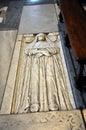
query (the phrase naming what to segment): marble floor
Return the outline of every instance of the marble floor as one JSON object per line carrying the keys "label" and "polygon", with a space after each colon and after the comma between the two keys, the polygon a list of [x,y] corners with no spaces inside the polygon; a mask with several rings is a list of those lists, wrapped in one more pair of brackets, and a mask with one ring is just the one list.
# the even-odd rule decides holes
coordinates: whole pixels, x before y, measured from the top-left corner
{"label": "marble floor", "polygon": [[[27,4],[32,5],[30,4],[34,5],[43,4],[47,4],[54,3],[54,0],[20,0],[25,2],[23,3],[25,4]],[[9,0],[12,1],[21,1],[19,0]]]}
{"label": "marble floor", "polygon": [[25,4],[33,5],[44,4],[53,4],[54,2],[54,0],[25,0],[24,3]]}
{"label": "marble floor", "polygon": [[[24,11],[23,7],[29,5],[27,6],[36,5],[50,4],[54,4],[55,2],[55,0],[33,0],[35,1],[27,0],[9,0],[3,1],[1,0],[0,3],[0,8],[4,6],[8,6],[8,10],[6,14],[6,18],[5,23],[4,21],[1,25],[0,23],[0,30],[14,29],[18,29],[19,25],[22,12],[22,10],[24,14],[25,9]],[[51,10],[51,17],[53,13],[55,14],[55,12],[52,12]],[[49,9],[45,10],[47,13],[48,10]],[[29,13],[26,13],[26,17],[27,15]],[[17,1],[17,5],[16,3]]]}
{"label": "marble floor", "polygon": [[[5,23],[1,23],[0,25],[0,29],[3,33],[3,31],[13,30],[17,30],[18,32],[18,34],[38,33],[41,32],[49,32],[58,31],[58,19],[59,9],[56,4],[56,1],[54,0],[45,0],[47,1],[40,0],[36,1],[26,0],[21,0],[15,1],[17,0],[12,0],[8,1],[9,0],[5,1],[0,1],[1,5],[1,7],[6,6],[8,6],[8,10],[6,15],[6,19]],[[72,75],[72,77],[76,76],[74,75],[76,69],[77,71],[77,64],[74,60],[73,62],[75,63],[70,62],[73,60],[69,60],[69,71],[70,75]],[[74,95],[79,95],[81,97],[85,100],[85,91],[79,92],[76,94],[75,89],[75,84],[74,82],[73,89]],[[68,58],[71,59],[72,51],[70,56],[69,51],[69,50],[64,47],[64,50],[66,50],[66,54],[70,57]],[[64,28],[63,26],[61,32],[64,32]],[[37,5],[29,5],[29,3],[35,4]],[[25,1],[26,3],[27,6],[25,6]],[[72,68],[73,68],[73,71],[70,70]],[[72,78],[73,80],[75,83],[74,78]],[[71,73],[70,72],[70,71],[74,73],[73,74]],[[86,104],[86,100],[85,102],[84,100],[85,104]],[[43,3],[43,4],[40,3],[44,2]],[[51,3],[53,2],[54,4]],[[17,1],[17,5],[16,3]],[[71,65],[72,67],[70,67]],[[76,91],[78,91],[77,89]],[[4,37],[3,38],[4,40]],[[75,97],[76,99],[76,96]]]}
{"label": "marble floor", "polygon": [[9,71],[12,58],[13,52],[15,45],[16,38],[17,32],[17,30],[9,30],[7,31],[0,31],[0,47],[1,45],[0,50],[0,105],[1,107],[2,100],[4,93],[6,84]]}
{"label": "marble floor", "polygon": [[18,30],[19,25],[22,12],[23,6],[23,1],[17,1],[17,3],[16,5],[16,1],[12,1],[8,2],[1,2],[1,7],[7,6],[8,8],[7,12],[5,16],[6,17],[5,22],[0,23],[0,30],[12,30],[17,29]]}

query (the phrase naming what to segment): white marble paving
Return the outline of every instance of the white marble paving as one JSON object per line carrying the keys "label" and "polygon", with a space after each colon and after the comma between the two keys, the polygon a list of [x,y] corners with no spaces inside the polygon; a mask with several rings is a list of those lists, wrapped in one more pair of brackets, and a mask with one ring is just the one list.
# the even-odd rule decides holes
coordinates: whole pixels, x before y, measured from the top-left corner
{"label": "white marble paving", "polygon": [[4,104],[3,102],[2,104],[0,113],[1,115],[1,113],[6,114],[10,113],[11,105],[8,104],[12,104],[12,100],[13,96],[14,86],[16,78],[16,73],[18,64],[20,49],[21,45],[21,41],[22,37],[20,36],[18,36],[16,41],[15,48],[12,60],[11,64],[12,64],[10,68],[9,74],[7,82],[5,91],[3,99]]}
{"label": "white marble paving", "polygon": [[52,32],[57,31],[57,21],[56,12],[54,4],[45,4],[47,5],[43,4],[45,5],[41,5],[25,6],[24,5],[23,10],[20,23],[19,30],[19,34],[25,34],[32,33],[47,32]]}
{"label": "white marble paving", "polygon": [[15,30],[11,30],[13,31],[0,31],[0,105],[1,103],[4,92],[7,78],[10,65],[13,52],[14,45],[16,37],[17,31]]}

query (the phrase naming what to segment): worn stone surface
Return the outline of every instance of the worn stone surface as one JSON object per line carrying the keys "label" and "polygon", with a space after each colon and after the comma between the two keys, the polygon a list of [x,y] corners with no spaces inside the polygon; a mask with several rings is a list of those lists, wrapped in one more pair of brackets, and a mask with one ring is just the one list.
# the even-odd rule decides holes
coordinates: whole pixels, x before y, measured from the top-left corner
{"label": "worn stone surface", "polygon": [[11,31],[0,31],[0,105],[1,107],[1,103],[4,92],[7,79],[8,74],[11,61],[12,56],[15,43],[17,31],[15,30]]}
{"label": "worn stone surface", "polygon": [[80,111],[79,110],[76,110],[72,111],[62,111],[58,112],[58,111],[42,113],[41,112],[39,113],[32,113],[26,114],[10,115],[1,115],[0,118],[0,130],[16,130],[14,129],[19,130],[35,130],[33,129],[40,130],[85,130],[85,128],[82,116]]}
{"label": "worn stone surface", "polygon": [[[9,75],[6,83],[6,87],[4,95],[4,100],[3,98],[4,103],[2,103],[1,107],[1,111],[4,115],[6,111],[6,115],[7,113],[11,113],[10,112],[12,101],[13,94],[15,81],[16,77],[17,68],[18,64],[19,56],[21,44],[21,40],[22,36],[18,36],[16,42],[15,47],[14,54],[12,58],[11,64],[12,64],[10,67],[9,71]],[[4,68],[1,68],[1,72],[3,72],[1,74],[5,73],[4,74],[4,77],[6,77],[7,76],[5,72],[4,72],[5,70],[3,69],[6,69],[7,71],[6,72],[8,72],[8,68],[6,67],[8,66],[4,66]],[[4,79],[3,77],[1,84],[2,83],[4,83]],[[4,88],[4,85],[3,87],[2,85],[1,90],[3,90],[2,87]],[[2,91],[0,91],[0,92],[4,92]],[[7,60],[9,61],[8,58]]]}
{"label": "worn stone surface", "polygon": [[6,4],[8,5],[8,9],[6,15],[4,16],[6,16],[4,21],[0,24],[0,30],[5,30],[10,29],[8,30],[12,29],[10,30],[18,29],[19,25],[22,12],[23,6],[23,1],[8,1]]}
{"label": "worn stone surface", "polygon": [[69,80],[63,52],[62,47],[60,41],[58,32],[53,32],[55,33],[43,34],[43,33],[35,35],[31,34],[32,35],[19,35],[16,42],[15,49],[10,70],[7,82],[6,88],[0,113],[2,114],[19,113],[35,112],[39,111],[62,110],[68,110],[76,108],[75,103],[71,89],[71,85]]}
{"label": "worn stone surface", "polygon": [[42,5],[38,5],[28,6],[24,6],[23,9],[22,13],[21,20],[19,28],[19,34],[23,34],[34,33],[46,32],[50,32],[57,31],[58,27],[57,29],[57,20],[56,13],[55,9],[54,4],[46,4]]}

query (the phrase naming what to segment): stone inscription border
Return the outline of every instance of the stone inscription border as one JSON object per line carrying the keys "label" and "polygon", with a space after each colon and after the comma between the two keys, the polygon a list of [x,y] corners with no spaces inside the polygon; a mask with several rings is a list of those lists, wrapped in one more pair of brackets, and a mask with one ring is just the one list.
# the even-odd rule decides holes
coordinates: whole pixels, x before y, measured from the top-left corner
{"label": "stone inscription border", "polygon": [[39,113],[32,113],[26,114],[10,115],[4,115],[0,116],[0,130],[16,130],[14,129],[19,130],[35,130],[33,129],[40,130],[85,130],[85,128],[81,112],[78,110],[73,110],[71,111],[58,111],[42,113],[41,112]]}

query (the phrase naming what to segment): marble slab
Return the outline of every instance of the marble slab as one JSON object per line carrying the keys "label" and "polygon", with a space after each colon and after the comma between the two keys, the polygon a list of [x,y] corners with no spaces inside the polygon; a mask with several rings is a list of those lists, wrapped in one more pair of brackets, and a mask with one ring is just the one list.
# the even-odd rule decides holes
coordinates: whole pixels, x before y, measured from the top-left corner
{"label": "marble slab", "polygon": [[13,52],[14,47],[15,43],[14,45],[15,41],[17,32],[16,30],[11,30],[13,31],[0,31],[0,104],[1,106],[2,99],[4,92],[6,83],[9,70],[10,65]]}
{"label": "marble slab", "polygon": [[[24,49],[27,45],[27,41],[30,42],[27,40],[31,40],[29,35],[18,35],[15,46],[15,48],[13,56],[11,65],[8,78],[6,86],[5,93],[3,99],[2,105],[1,107],[0,114],[5,114],[16,113],[15,108],[14,106],[18,106],[19,105],[15,104],[19,102],[19,98],[18,97],[17,102],[14,101],[15,97],[17,97],[23,93],[25,94],[23,95],[28,95],[24,93],[29,92],[28,91],[29,87],[26,88],[28,89],[26,92],[19,89],[22,87],[18,84],[21,82],[19,81],[22,80],[23,76],[26,77],[25,69],[23,72],[23,69],[21,65],[25,66],[26,64],[26,60],[25,56],[26,57],[24,53]],[[59,109],[60,110],[68,110],[75,109],[76,107],[75,103],[74,96],[71,89],[71,84],[69,80],[67,68],[65,60],[64,55],[63,49],[60,41],[60,36],[58,36],[58,43],[57,41],[58,46],[60,49],[61,60],[60,61],[62,60],[61,64],[60,64],[63,69],[61,70],[66,73],[63,74],[65,79],[64,78],[65,82],[65,83],[62,81],[64,85],[64,87],[62,91],[65,91],[66,90],[67,94],[63,97],[66,97],[68,102],[67,101],[66,107],[69,101],[68,101],[69,99],[70,101],[71,107]],[[61,100],[61,104],[63,103],[64,105],[64,102],[60,92],[58,95],[59,96]],[[26,96],[26,102],[28,98],[29,100],[29,95],[27,98]],[[20,86],[20,88],[18,86],[18,91],[17,91],[17,87],[18,85]],[[58,84],[59,87],[62,87],[60,86],[62,85]],[[26,38],[26,44],[25,41],[25,36]],[[41,95],[43,92],[44,91],[41,91]],[[44,42],[43,45],[46,45]],[[24,112],[20,112],[18,113],[22,113]],[[37,34],[36,38],[38,36]],[[31,87],[30,89],[32,90]],[[37,43],[36,45],[38,45]],[[26,68],[28,68],[27,66]],[[17,92],[19,92],[17,93],[15,92]],[[67,96],[68,94],[68,98]],[[29,80],[29,77],[28,78]],[[59,81],[58,82],[59,84]],[[64,89],[65,87],[65,90]],[[19,95],[16,95],[17,94]],[[46,101],[46,98],[45,99]]]}
{"label": "marble slab", "polygon": [[2,101],[1,110],[4,115],[5,114],[9,114],[10,113],[11,105],[10,105],[12,102],[14,87],[15,82],[16,78],[16,75],[18,63],[19,57],[21,46],[21,42],[22,36],[21,35],[17,36],[15,47],[14,54],[13,55],[11,64],[12,64],[10,67],[9,73],[8,77],[5,91],[3,101],[5,102],[4,105]]}
{"label": "marble slab", "polygon": [[45,5],[41,5],[25,6],[24,5],[23,10],[22,14],[19,28],[19,32],[17,33],[22,34],[34,33],[45,32],[53,32],[58,30],[57,25],[57,20],[56,13],[55,9],[54,4],[45,4],[47,5],[43,4]]}
{"label": "marble slab", "polygon": [[4,115],[0,116],[0,130],[16,130],[14,129],[19,130],[35,130],[33,129],[40,130],[85,130],[84,122],[80,111],[79,110],[75,110],[73,111],[64,111],[56,112],[58,111],[53,112],[33,113],[26,114],[14,115]]}

